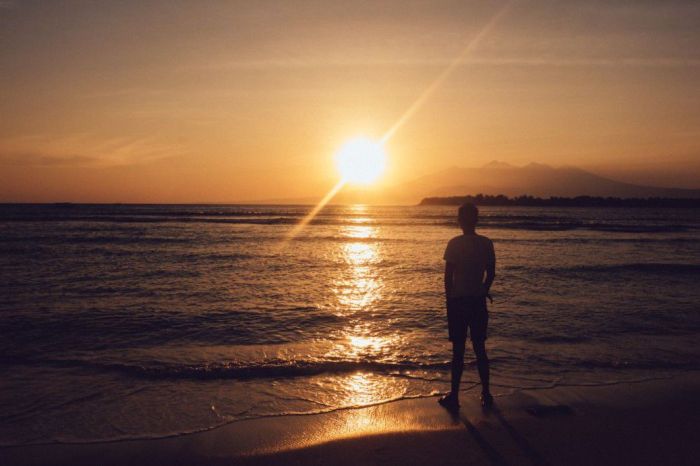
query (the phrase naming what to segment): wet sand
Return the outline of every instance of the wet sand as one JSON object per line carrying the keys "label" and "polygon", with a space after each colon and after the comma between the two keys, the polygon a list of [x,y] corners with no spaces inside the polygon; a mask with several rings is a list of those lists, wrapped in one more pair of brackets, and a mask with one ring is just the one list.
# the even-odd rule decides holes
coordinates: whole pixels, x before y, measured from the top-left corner
{"label": "wet sand", "polygon": [[435,398],[404,400],[365,408],[341,410],[323,414],[277,417],[236,422],[210,431],[162,439],[85,444],[70,444],[16,447],[0,449],[0,465],[146,465],[163,464],[174,465],[358,464],[589,465],[655,464],[680,465],[698,464],[700,451],[700,373],[691,373],[673,378],[599,386],[525,390],[497,398],[495,409],[484,411],[478,405],[477,392],[465,392],[460,412],[453,416],[438,405]]}

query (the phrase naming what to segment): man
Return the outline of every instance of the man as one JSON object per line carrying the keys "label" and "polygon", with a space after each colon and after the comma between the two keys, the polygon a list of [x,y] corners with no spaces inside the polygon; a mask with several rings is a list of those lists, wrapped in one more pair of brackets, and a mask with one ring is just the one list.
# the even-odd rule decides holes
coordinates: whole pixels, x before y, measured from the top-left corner
{"label": "man", "polygon": [[493,244],[490,239],[474,232],[478,219],[478,208],[469,202],[461,206],[458,211],[458,222],[464,234],[450,239],[444,254],[445,264],[444,282],[447,310],[449,338],[453,346],[453,353],[451,367],[451,393],[439,399],[439,403],[449,409],[459,409],[459,386],[463,370],[465,346],[468,330],[471,338],[473,348],[477,361],[477,366],[482,388],[481,403],[485,408],[492,405],[493,399],[489,389],[489,364],[485,347],[487,335],[488,313],[485,298],[491,299],[489,292],[495,276],[495,254]]}

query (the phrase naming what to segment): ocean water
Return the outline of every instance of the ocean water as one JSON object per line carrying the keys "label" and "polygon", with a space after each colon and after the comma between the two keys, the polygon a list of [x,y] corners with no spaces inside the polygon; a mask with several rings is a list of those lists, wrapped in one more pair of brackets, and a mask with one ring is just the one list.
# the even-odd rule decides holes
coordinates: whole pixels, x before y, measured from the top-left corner
{"label": "ocean water", "polygon": [[[166,436],[202,430],[246,418],[320,412],[448,391],[450,348],[446,331],[442,278],[444,245],[459,232],[454,220],[455,207],[327,207],[293,239],[287,235],[311,208],[305,206],[171,205],[3,205],[0,214],[0,445],[54,442],[77,442]],[[494,240],[498,261],[488,340],[494,392],[500,395],[524,388],[610,383],[659,377],[700,368],[700,210],[484,207],[479,231]],[[468,354],[464,378],[465,402],[478,394],[476,371]]]}

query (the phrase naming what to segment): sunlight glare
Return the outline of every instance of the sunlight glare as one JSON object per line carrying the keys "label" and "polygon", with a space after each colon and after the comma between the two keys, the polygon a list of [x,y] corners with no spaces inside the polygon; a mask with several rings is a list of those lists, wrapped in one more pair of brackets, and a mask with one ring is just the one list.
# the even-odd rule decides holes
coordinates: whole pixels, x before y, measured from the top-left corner
{"label": "sunlight glare", "polygon": [[335,158],[337,166],[342,178],[345,182],[357,184],[369,184],[374,182],[383,173],[386,163],[386,155],[382,144],[363,137],[357,137],[345,143],[337,153]]}

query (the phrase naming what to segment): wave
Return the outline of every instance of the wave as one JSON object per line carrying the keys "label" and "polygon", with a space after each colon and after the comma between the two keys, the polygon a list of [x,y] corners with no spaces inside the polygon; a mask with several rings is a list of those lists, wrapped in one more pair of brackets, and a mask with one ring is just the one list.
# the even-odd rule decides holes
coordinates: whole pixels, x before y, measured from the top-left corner
{"label": "wave", "polygon": [[28,237],[0,238],[0,243],[7,242],[14,242],[40,244],[86,244],[109,245],[123,245],[142,244],[149,245],[172,244],[192,244],[193,240],[186,238],[160,237],[119,236],[96,236],[74,237],[68,236],[64,237],[54,236],[40,236],[38,237]]}
{"label": "wave", "polygon": [[565,343],[569,344],[589,342],[591,338],[583,336],[576,336],[554,335],[544,335],[542,336],[538,336],[530,337],[529,340],[542,343]]}
{"label": "wave", "polygon": [[607,361],[584,360],[572,363],[572,365],[579,368],[588,369],[621,370],[619,369],[636,370],[680,370],[687,371],[700,369],[700,364],[695,361],[627,361],[623,360],[615,361]]}
{"label": "wave", "polygon": [[506,271],[528,271],[534,273],[543,273],[560,275],[565,274],[585,274],[593,277],[597,274],[628,273],[656,274],[671,275],[695,275],[700,274],[700,264],[676,263],[653,263],[631,263],[600,265],[583,265],[567,267],[534,267],[523,265],[514,265],[502,267]]}
{"label": "wave", "polygon": [[[609,223],[559,222],[552,223],[536,221],[522,222],[493,222],[485,220],[480,222],[481,228],[493,230],[515,230],[553,232],[570,231],[593,231],[609,233],[680,233],[698,230],[697,225],[683,224],[659,225],[625,225]],[[167,217],[146,218],[140,217],[76,217],[68,219],[44,218],[40,221],[71,221],[125,223],[183,223],[245,225],[296,225],[302,217],[217,218]],[[312,225],[343,226],[351,225],[394,226],[415,226],[456,227],[456,223],[452,221],[426,222],[382,220],[370,222],[359,223],[350,218],[332,218],[316,217],[308,224]],[[131,234],[121,236],[73,237],[64,237],[61,241],[72,243],[114,243],[118,244],[139,243],[192,243],[193,239],[181,238],[157,238],[141,237]],[[27,238],[7,237],[0,238],[0,242],[8,242],[26,241]],[[6,218],[2,221],[16,221]],[[54,242],[55,238],[48,241]]]}
{"label": "wave", "polygon": [[400,363],[346,360],[342,361],[293,361],[275,360],[258,363],[240,364],[236,363],[214,364],[171,364],[143,365],[124,363],[99,362],[80,359],[48,359],[38,360],[20,357],[5,356],[0,359],[0,363],[8,365],[22,365],[64,367],[79,367],[105,371],[114,371],[140,378],[155,379],[191,379],[200,380],[223,379],[236,379],[241,380],[282,377],[287,378],[312,376],[326,373],[331,374],[342,374],[360,371],[399,375],[410,371],[433,370],[445,370],[449,368],[449,363],[422,363],[412,362]]}
{"label": "wave", "polygon": [[[218,216],[198,215],[194,216],[160,215],[135,215],[129,212],[129,215],[62,216],[22,217],[0,217],[1,222],[101,222],[117,224],[174,223],[257,225],[294,225],[300,222],[304,215],[262,213],[254,215],[223,215]],[[652,225],[648,224],[627,224],[596,222],[588,222],[580,220],[530,217],[515,221],[511,218],[491,218],[486,216],[479,221],[482,228],[493,229],[543,231],[569,231],[578,230],[614,233],[673,233],[697,230],[698,226],[693,223],[681,223]],[[385,226],[417,226],[456,227],[456,222],[449,217],[441,217],[413,216],[397,218],[380,217],[367,219],[358,223],[356,218],[346,215],[319,215],[310,222],[311,225],[362,225]],[[136,240],[133,236],[115,236],[113,241]],[[83,237],[73,241],[92,242],[101,240]],[[16,240],[16,238],[0,238],[0,241]],[[139,240],[148,241],[147,237]]]}
{"label": "wave", "polygon": [[[572,231],[576,230],[605,232],[612,233],[668,233],[685,232],[696,229],[694,225],[686,224],[644,225],[604,223],[590,223],[579,221],[568,221],[550,223],[537,221],[519,222],[490,222],[487,220],[479,222],[482,228],[496,229],[542,231]],[[450,222],[446,224],[453,224]]]}
{"label": "wave", "polygon": [[676,275],[695,275],[700,274],[700,264],[674,263],[628,263],[624,264],[604,265],[590,265],[550,269],[550,271],[558,273],[566,272],[577,273],[612,273],[629,272],[653,274]]}
{"label": "wave", "polygon": [[[270,360],[258,363],[176,364],[163,363],[148,365],[129,363],[105,362],[77,359],[49,359],[37,360],[30,358],[6,356],[0,358],[0,364],[9,365],[45,366],[63,368],[81,368],[104,372],[115,372],[135,378],[157,380],[242,380],[309,377],[320,375],[340,375],[358,372],[366,372],[382,375],[432,381],[437,380],[426,375],[438,371],[445,373],[449,370],[450,362],[421,363],[413,361],[399,362],[388,362],[360,360],[316,361],[302,361]],[[621,369],[636,370],[699,370],[700,366],[697,361],[641,360],[637,361],[621,360],[573,359],[555,360],[548,358],[534,357],[540,364],[553,368],[569,369],[573,368],[615,370]],[[510,357],[490,357],[492,364],[496,366],[514,362]],[[559,342],[572,343],[572,339],[546,338],[533,340],[539,342]],[[475,361],[469,360],[466,365],[475,365]]]}
{"label": "wave", "polygon": [[[185,245],[204,244],[211,246],[217,244],[229,244],[234,241],[241,242],[280,241],[282,237],[280,234],[258,234],[247,236],[236,236],[227,232],[226,236],[216,238],[198,239],[169,237],[163,236],[116,236],[112,235],[96,236],[64,236],[30,235],[7,237],[0,237],[0,251],[9,254],[22,254],[35,251],[38,247],[50,245],[76,244],[81,245],[111,246],[150,245],[169,244],[176,245],[181,244]],[[354,237],[331,235],[321,235],[317,236],[299,236],[293,239],[298,242],[369,243],[412,243],[420,242],[421,238]],[[99,253],[123,255],[139,255],[142,251],[132,250],[95,249],[86,251],[86,253],[94,252]]]}
{"label": "wave", "polygon": [[688,237],[677,237],[673,238],[663,237],[605,237],[579,238],[563,237],[565,238],[551,238],[550,237],[533,239],[529,238],[492,238],[495,242],[502,243],[535,244],[551,244],[555,243],[562,244],[582,244],[629,243],[639,244],[640,243],[652,243],[656,244],[663,243],[688,244],[700,243],[700,238]]}

